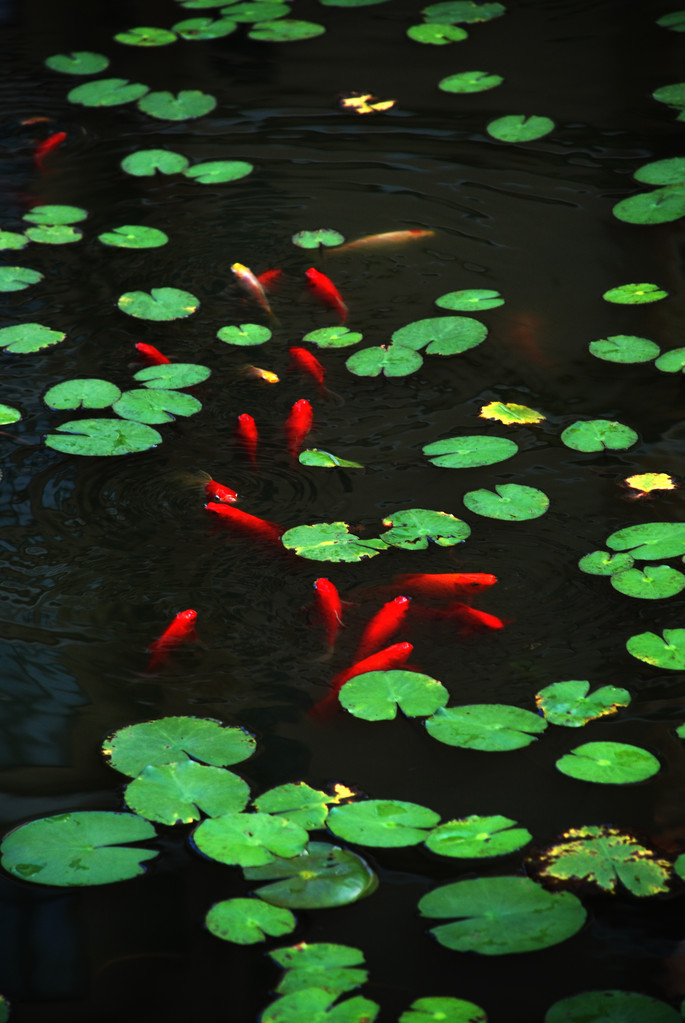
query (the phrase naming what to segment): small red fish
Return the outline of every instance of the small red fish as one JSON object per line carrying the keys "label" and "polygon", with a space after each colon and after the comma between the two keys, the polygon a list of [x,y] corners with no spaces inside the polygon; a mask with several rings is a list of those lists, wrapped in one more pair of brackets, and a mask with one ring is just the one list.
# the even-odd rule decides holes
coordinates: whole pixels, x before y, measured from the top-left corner
{"label": "small red fish", "polygon": [[33,157],[34,163],[38,169],[43,169],[43,161],[46,156],[62,144],[67,136],[65,132],[57,132],[52,134],[45,139],[38,143],[34,150]]}
{"label": "small red fish", "polygon": [[170,360],[158,349],[154,346],[140,342],[139,341],[135,346],[138,352],[152,365],[170,364]]}
{"label": "small red fish", "polygon": [[461,595],[474,595],[498,582],[496,576],[486,573],[437,573],[435,574],[399,574],[394,577],[393,583],[405,592],[418,596],[448,599]]}
{"label": "small red fish", "polygon": [[407,661],[413,650],[413,645],[405,641],[387,647],[368,657],[357,662],[349,668],[335,676],[331,683],[331,688],[329,694],[315,705],[309,712],[308,716],[320,720],[329,716],[336,709],[338,702],[338,693],[345,683],[355,676],[369,672],[396,669]]}
{"label": "small red fish", "polygon": [[445,608],[436,608],[418,607],[414,609],[417,615],[436,620],[442,620],[457,624],[463,634],[471,634],[504,628],[512,620],[503,620],[494,615],[478,610],[460,602],[453,602]]}
{"label": "small red fish", "polygon": [[257,275],[257,280],[263,289],[272,289],[279,281],[283,272],[281,269],[272,269],[266,271],[259,275]]}
{"label": "small red fish", "polygon": [[325,390],[324,383],[325,369],[316,357],[309,350],[299,347],[290,347],[289,352],[293,362],[298,368],[307,373],[314,378],[319,386],[320,390]]}
{"label": "small red fish", "polygon": [[305,274],[308,283],[313,292],[320,301],[332,308],[336,309],[343,324],[347,317],[348,311],[347,307],[340,293],[331,280],[324,274],[312,267],[306,270]]}
{"label": "small red fish", "polygon": [[270,541],[279,540],[285,529],[277,524],[242,511],[230,504],[214,502],[210,502],[205,505],[205,509],[221,517],[225,523],[240,530]]}
{"label": "small red fish", "polygon": [[313,420],[313,411],[310,402],[306,399],[300,399],[293,404],[285,424],[285,430],[288,442],[288,449],[293,459],[298,455],[301,445],[311,428]]}
{"label": "small red fish", "polygon": [[258,440],[258,432],[254,418],[248,414],[244,413],[238,416],[238,421],[237,434],[253,465],[256,465],[256,455]]}
{"label": "small red fish", "polygon": [[317,578],[313,584],[316,592],[316,606],[325,628],[327,644],[331,650],[334,646],[338,631],[342,624],[342,603],[336,587],[327,578]]}
{"label": "small red fish", "polygon": [[173,620],[161,635],[147,648],[151,655],[147,669],[148,673],[154,671],[166,658],[166,654],[183,641],[194,638],[194,628],[197,617],[196,610],[188,609],[176,614]]}
{"label": "small red fish", "polygon": [[232,504],[236,502],[238,498],[238,493],[211,478],[204,484],[204,492],[210,501]]}
{"label": "small red fish", "polygon": [[375,650],[384,645],[397,630],[404,620],[408,612],[411,598],[399,596],[385,604],[369,621],[362,634],[355,656],[356,661],[366,658]]}

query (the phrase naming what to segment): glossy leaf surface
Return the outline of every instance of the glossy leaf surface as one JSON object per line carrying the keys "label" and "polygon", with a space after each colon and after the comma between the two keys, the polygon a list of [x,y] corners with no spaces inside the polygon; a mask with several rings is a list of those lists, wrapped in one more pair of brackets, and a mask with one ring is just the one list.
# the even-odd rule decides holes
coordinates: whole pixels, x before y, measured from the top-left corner
{"label": "glossy leaf surface", "polygon": [[310,842],[302,854],[288,859],[277,859],[262,867],[247,868],[244,872],[246,880],[272,880],[273,883],[260,887],[256,893],[259,897],[272,904],[285,907],[307,909],[324,908],[346,905],[372,893],[378,885],[377,877],[364,860],[350,850],[322,842]]}
{"label": "glossy leaf surface", "polygon": [[435,466],[449,468],[468,468],[493,464],[508,459],[518,452],[518,445],[510,439],[483,435],[471,435],[448,438],[423,446],[423,452]]}
{"label": "glossy leaf surface", "polygon": [[269,937],[280,937],[293,931],[297,923],[296,918],[289,910],[270,905],[257,898],[235,898],[215,903],[206,915],[205,924],[210,933],[223,940],[242,945],[254,944],[264,941]]}
{"label": "glossy leaf surface", "polygon": [[155,321],[167,321],[179,318],[186,318],[196,311],[200,304],[198,299],[190,293],[179,289],[168,287],[154,288],[148,293],[142,291],[128,292],[121,295],[118,301],[118,307],[124,312],[137,318]]}
{"label": "glossy leaf surface", "polygon": [[609,685],[600,687],[589,694],[590,682],[583,680],[570,680],[550,684],[539,691],[536,695],[536,704],[550,723],[558,726],[571,727],[580,727],[593,720],[615,714],[619,707],[627,707],[631,699],[629,692],[622,688]]}
{"label": "glossy leaf surface", "polygon": [[107,68],[109,64],[109,60],[105,55],[89,51],[74,51],[69,54],[57,54],[49,56],[45,60],[46,66],[53,70],[69,74],[95,74]]}
{"label": "glossy leaf surface", "polygon": [[549,508],[549,499],[540,489],[514,484],[503,484],[495,486],[495,492],[484,489],[467,492],[463,498],[464,504],[470,511],[483,516],[509,521],[523,521],[541,517]]}
{"label": "glossy leaf surface", "polygon": [[246,161],[234,160],[215,160],[195,165],[183,171],[184,176],[203,184],[218,184],[238,180],[247,176],[254,170],[253,164]]}
{"label": "glossy leaf surface", "polygon": [[175,96],[169,91],[150,92],[138,101],[138,106],[141,111],[159,119],[177,121],[201,117],[212,111],[218,105],[215,97],[197,90],[182,90]]}
{"label": "glossy leaf surface", "polygon": [[396,716],[398,707],[407,717],[425,716],[432,715],[449,700],[449,692],[440,682],[427,675],[408,670],[387,670],[368,672],[354,676],[340,689],[339,700],[341,705],[356,717],[371,721],[380,720],[393,720]]}
{"label": "glossy leaf surface", "polygon": [[45,444],[49,447],[67,454],[90,456],[116,456],[145,451],[162,442],[162,436],[150,426],[139,422],[108,419],[80,419],[61,424],[55,428],[57,432],[45,435]]}
{"label": "glossy leaf surface", "polygon": [[465,540],[471,534],[471,528],[466,522],[449,513],[424,509],[407,509],[393,514],[383,519],[383,526],[391,527],[381,535],[380,539],[389,546],[407,549],[427,549],[430,542],[442,547],[452,546]]}
{"label": "glossy leaf surface", "polygon": [[426,838],[426,830],[435,826],[440,818],[438,814],[424,806],[406,801],[371,799],[332,807],[329,813],[327,824],[330,831],[339,838],[362,845],[384,847],[398,847],[418,844]]}
{"label": "glossy leaf surface", "polygon": [[486,751],[503,751],[525,747],[535,741],[536,737],[546,729],[548,723],[538,715],[518,707],[493,703],[440,709],[426,721],[426,729],[431,736],[439,741],[449,745]]}
{"label": "glossy leaf surface", "polygon": [[618,422],[601,419],[596,420],[578,421],[564,430],[561,435],[561,440],[567,447],[584,452],[597,452],[605,450],[624,450],[636,443],[638,439],[637,433],[630,428]]}
{"label": "glossy leaf surface", "polygon": [[685,589],[685,575],[677,570],[668,566],[660,565],[647,565],[644,569],[632,568],[611,575],[611,585],[620,592],[628,596],[644,599],[658,599],[673,596]]}
{"label": "glossy leaf surface", "polygon": [[165,149],[148,149],[135,151],[121,161],[121,169],[134,176],[152,176],[158,173],[166,175],[180,173],[188,167],[189,163],[188,159],[181,154]]}
{"label": "glossy leaf surface", "polygon": [[659,761],[646,750],[630,744],[614,742],[592,742],[579,746],[557,760],[556,765],[558,770],[577,780],[605,784],[629,784],[645,780],[659,771]]}
{"label": "glossy leaf surface", "polygon": [[194,363],[173,363],[149,366],[137,371],[134,375],[134,379],[140,382],[147,388],[178,389],[194,386],[208,379],[211,373],[209,367]]}
{"label": "glossy leaf surface", "polygon": [[660,354],[660,347],[654,342],[646,338],[632,335],[613,335],[589,343],[589,350],[591,354],[600,359],[611,362],[627,364],[649,362]]}
{"label": "glossy leaf surface", "polygon": [[226,726],[214,719],[184,716],[172,716],[127,726],[113,733],[103,744],[103,752],[108,759],[111,767],[134,778],[149,764],[159,765],[180,762],[191,758],[213,766],[229,766],[246,760],[255,751],[256,743],[252,735],[240,727]]}
{"label": "glossy leaf surface", "polygon": [[362,539],[350,532],[347,523],[335,522],[293,527],[285,532],[281,539],[284,547],[302,557],[317,561],[359,561],[366,558],[375,556],[387,547],[381,539]]}
{"label": "glossy leaf surface", "polygon": [[292,235],[291,240],[297,246],[306,249],[316,249],[323,246],[336,246],[342,244],[345,239],[341,233],[333,229],[327,228],[321,228],[313,230],[302,230]]}
{"label": "glossy leaf surface", "polygon": [[149,92],[149,87],[141,83],[131,83],[128,79],[118,78],[111,78],[107,79],[100,79],[77,86],[68,93],[67,99],[71,102],[90,107],[107,107],[125,104],[139,99]]}
{"label": "glossy leaf surface", "polygon": [[358,351],[348,358],[345,364],[348,370],[358,376],[375,377],[382,374],[388,377],[398,377],[405,376],[417,371],[424,361],[418,352],[399,344],[391,344],[386,346],[370,347]]}
{"label": "glossy leaf surface", "polygon": [[115,247],[128,248],[149,248],[160,247],[168,242],[168,236],[163,231],[153,228],[140,225],[124,225],[98,235],[98,239],[104,244]]}
{"label": "glossy leaf surface", "polygon": [[530,841],[532,837],[527,829],[513,826],[517,822],[501,815],[483,816],[473,815],[461,819],[449,821],[433,829],[426,839],[426,847],[438,855],[460,858],[483,858],[504,855],[519,849]]}
{"label": "glossy leaf surface", "polygon": [[233,325],[221,327],[218,331],[216,337],[228,344],[244,346],[252,346],[261,345],[271,338],[272,334],[271,330],[263,325],[248,323],[244,323],[239,326]]}
{"label": "glossy leaf surface", "polygon": [[663,638],[652,632],[646,632],[631,636],[626,643],[626,647],[629,653],[635,657],[653,666],[673,670],[685,670],[685,629],[663,629]]}
{"label": "glossy leaf surface", "polygon": [[142,817],[164,824],[189,823],[200,819],[202,812],[212,818],[230,812],[240,812],[246,807],[249,797],[249,785],[227,769],[207,766],[187,759],[181,762],[158,765],[149,765],[124,789],[124,799],[127,806]]}
{"label": "glossy leaf surface", "polygon": [[511,143],[518,143],[532,141],[542,137],[554,130],[554,122],[549,118],[544,116],[516,114],[503,116],[488,123],[486,127],[488,134],[500,141]]}
{"label": "glossy leaf surface", "polygon": [[282,817],[257,812],[251,813],[229,812],[215,818],[207,818],[195,828],[192,838],[195,847],[207,857],[222,863],[244,867],[260,866],[269,863],[276,857],[292,858],[301,853],[308,841],[308,834],[304,828]]}
{"label": "glossy leaf surface", "polygon": [[94,378],[71,379],[55,385],[48,390],[43,397],[44,402],[51,408],[62,410],[81,408],[104,408],[109,406],[120,397],[121,391],[117,386],[105,380]]}

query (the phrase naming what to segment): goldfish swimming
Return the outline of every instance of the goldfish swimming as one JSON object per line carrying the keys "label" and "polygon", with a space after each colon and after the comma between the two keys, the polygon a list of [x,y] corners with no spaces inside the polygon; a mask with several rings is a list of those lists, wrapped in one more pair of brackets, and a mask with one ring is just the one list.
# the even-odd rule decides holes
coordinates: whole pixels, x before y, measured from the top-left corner
{"label": "goldfish swimming", "polygon": [[323,622],[326,634],[326,639],[329,649],[333,648],[339,629],[342,625],[342,603],[336,587],[327,578],[317,578],[313,584],[316,594],[316,607]]}
{"label": "goldfish swimming", "polygon": [[411,598],[404,596],[399,596],[385,604],[370,620],[363,631],[355,656],[355,660],[360,660],[366,658],[375,650],[384,645],[397,630],[403,622],[408,612]]}
{"label": "goldfish swimming", "polygon": [[347,318],[348,310],[340,293],[333,283],[326,275],[311,266],[305,273],[308,283],[314,294],[325,304],[335,309],[338,313],[343,324]]}
{"label": "goldfish swimming", "polygon": [[277,524],[242,511],[230,504],[214,502],[208,502],[205,506],[206,510],[221,517],[225,523],[238,529],[270,541],[279,540],[285,529]]}
{"label": "goldfish swimming", "polygon": [[393,584],[408,593],[418,596],[448,599],[460,595],[474,595],[498,582],[496,576],[488,573],[437,573],[435,574],[399,574],[394,577]]}
{"label": "goldfish swimming", "polygon": [[170,364],[170,360],[160,351],[155,346],[140,342],[134,344],[139,353],[152,365]]}
{"label": "goldfish swimming", "polygon": [[197,617],[197,612],[191,608],[176,614],[173,620],[160,636],[147,648],[151,655],[147,668],[148,672],[154,671],[165,659],[167,653],[183,641],[192,639],[194,635],[194,628]]}
{"label": "goldfish swimming", "polygon": [[266,311],[269,316],[273,316],[263,285],[249,268],[240,263],[234,263],[231,267],[231,271],[233,272],[242,288]]}
{"label": "goldfish swimming", "polygon": [[244,413],[238,416],[238,421],[237,434],[253,465],[256,465],[256,455],[258,440],[258,432],[254,418],[248,414]]}
{"label": "goldfish swimming", "polygon": [[282,275],[282,270],[278,269],[272,269],[266,271],[259,275],[257,275],[257,280],[264,289],[271,289],[278,283]]}
{"label": "goldfish swimming", "polygon": [[422,238],[433,237],[436,233],[432,230],[424,230],[414,229],[412,230],[402,230],[370,235],[357,239],[332,249],[331,252],[341,252],[359,248],[369,248],[382,247],[386,245],[399,245],[412,240],[417,240]]}
{"label": "goldfish swimming", "polygon": [[338,704],[338,693],[345,683],[355,676],[369,672],[395,669],[404,664],[412,653],[413,645],[407,642],[402,642],[387,647],[370,656],[358,661],[349,668],[335,676],[331,683],[331,688],[329,694],[310,709],[308,717],[320,720],[329,716],[336,708]]}
{"label": "goldfish swimming", "polygon": [[52,134],[45,139],[38,143],[34,151],[33,156],[34,163],[38,169],[43,169],[43,159],[51,152],[63,143],[67,136],[66,132],[57,132]]}
{"label": "goldfish swimming", "polygon": [[313,411],[310,402],[306,399],[300,399],[293,404],[285,424],[285,429],[288,442],[288,449],[292,457],[296,457],[305,438],[311,428],[313,420]]}
{"label": "goldfish swimming", "polygon": [[414,609],[417,615],[458,624],[463,635],[492,630],[498,630],[504,628],[511,620],[504,621],[496,616],[469,606],[460,602],[453,602],[445,608],[423,607],[418,607]]}
{"label": "goldfish swimming", "polygon": [[238,498],[237,492],[219,483],[210,477],[204,485],[204,492],[210,501],[232,504],[236,502]]}
{"label": "goldfish swimming", "polygon": [[290,347],[289,350],[293,363],[299,368],[313,377],[322,390],[325,373],[325,369],[316,357],[308,350],[301,347]]}
{"label": "goldfish swimming", "polygon": [[276,373],[262,368],[251,365],[247,365],[244,369],[245,375],[258,379],[260,379],[269,384],[275,384],[280,382],[280,379]]}

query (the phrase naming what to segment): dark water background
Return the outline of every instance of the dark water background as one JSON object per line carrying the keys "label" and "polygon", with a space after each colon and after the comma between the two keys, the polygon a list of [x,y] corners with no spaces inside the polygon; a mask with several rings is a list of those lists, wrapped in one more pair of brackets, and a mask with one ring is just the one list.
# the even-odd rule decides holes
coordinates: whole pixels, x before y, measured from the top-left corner
{"label": "dark water background", "polygon": [[[21,230],[20,216],[35,202],[80,204],[89,211],[83,242],[58,248],[36,245],[5,257],[45,273],[42,283],[3,297],[3,323],[36,321],[67,332],[63,345],[27,356],[2,355],[2,402],[20,407],[25,419],[2,438],[2,648],[0,736],[4,827],[68,809],[121,809],[121,777],[102,763],[99,745],[118,726],[169,714],[206,714],[253,731],[259,752],[240,769],[256,794],[281,782],[303,780],[318,788],[341,779],[371,796],[423,802],[446,818],[500,812],[528,827],[540,847],[571,826],[605,823],[638,830],[671,855],[685,847],[685,753],[673,729],[685,719],[683,675],[643,666],[624,651],[633,632],[683,626],[683,599],[633,601],[577,569],[577,560],[624,524],[684,517],[681,491],[630,503],[619,481],[637,471],[683,472],[682,379],[646,366],[611,366],[588,355],[588,341],[619,332],[651,337],[665,349],[683,345],[682,224],[630,227],[611,216],[612,203],[637,190],[631,172],[648,160],[681,154],[682,122],[650,92],[682,78],[684,38],[653,23],[674,4],[609,0],[511,0],[505,17],[469,28],[469,40],[446,47],[420,46],[405,37],[423,4],[399,0],[354,11],[297,0],[293,15],[327,26],[318,39],[280,45],[250,42],[242,29],[225,39],[141,51],[113,42],[113,33],[137,25],[169,26],[187,14],[170,0],[107,4],[65,0],[22,0],[1,5],[3,228]],[[199,859],[172,829],[159,828],[160,855],[137,881],[78,891],[41,888],[2,877],[0,990],[12,1000],[17,1022],[223,1020],[250,1023],[269,1001],[278,974],[261,948],[225,945],[202,928],[210,904],[251,890],[238,871]],[[473,864],[438,858],[420,848],[362,851],[382,880],[372,898],[341,909],[302,913],[292,940],[345,942],[363,948],[371,973],[363,993],[381,1003],[380,1023],[391,1023],[417,996],[448,993],[483,1005],[493,1023],[540,1022],[552,1001],[588,988],[621,988],[654,994],[677,1006],[685,991],[682,883],[670,895],[639,901],[626,894],[584,897],[589,922],[576,937],[542,952],[491,959],[449,952],[427,937],[415,903],[436,884],[473,875]],[[555,728],[523,751],[491,755],[446,747],[431,739],[417,720],[367,724],[342,714],[320,729],[305,714],[354,653],[360,627],[382,602],[369,588],[409,571],[493,571],[500,581],[475,604],[513,623],[497,634],[462,638],[430,624],[410,634],[417,666],[449,686],[452,703],[503,702],[529,708],[541,686],[570,677],[628,687],[634,702],[619,717],[575,730]],[[197,389],[202,414],[161,428],[164,444],[147,453],[112,459],[65,457],[42,446],[41,437],[61,420],[40,401],[47,386],[74,376],[101,376],[127,387],[138,340],[156,344],[174,359],[208,364],[213,376]],[[486,287],[502,291],[506,305],[481,315],[491,332],[483,346],[455,359],[428,358],[418,374],[395,381],[355,378],[343,366],[350,351],[317,352],[341,401],[319,399],[315,384],[288,370],[287,346],[337,318],[306,295],[301,274],[313,263],[333,276],[350,306],[349,324],[374,345],[411,320],[438,314],[433,300],[451,289]],[[240,491],[243,509],[285,525],[343,520],[375,537],[385,514],[416,505],[464,515],[473,533],[459,548],[388,552],[358,565],[323,565],[278,553],[217,527],[203,509],[200,469]],[[75,79],[43,68],[46,55],[81,49],[109,54],[108,72],[161,89],[201,88],[219,98],[216,111],[196,121],[159,122],[128,106],[96,111],[66,102]],[[662,771],[648,783],[624,788],[583,784],[558,774],[554,760],[583,741],[633,741],[658,755]],[[281,325],[265,348],[240,351],[215,340],[220,325],[261,318],[241,301],[228,270],[238,260],[256,270],[282,266],[289,280],[276,301]],[[256,170],[242,181],[213,187],[176,177],[131,178],[118,165],[130,151],[169,147],[192,159],[246,158]],[[436,470],[420,452],[425,443],[462,432],[514,436],[522,451],[508,463],[466,471]],[[398,250],[314,257],[290,244],[293,231],[332,226],[348,237],[407,228],[433,228],[436,237]],[[539,486],[552,500],[544,518],[517,524],[479,518],[462,508],[464,492],[504,481]],[[282,425],[293,401],[311,398],[316,422],[308,443],[367,465],[363,473],[293,467],[285,451]],[[201,309],[188,320],[156,325],[126,317],[115,305],[121,292],[160,286],[183,287],[200,297]],[[321,637],[306,614],[315,577],[324,574],[355,601],[334,663],[320,663]],[[639,443],[628,452],[585,456],[561,445],[560,430],[584,417],[618,419],[639,431]],[[197,609],[199,644],[181,649],[157,677],[144,676],[145,648],[179,609]],[[513,112],[546,114],[558,125],[547,138],[516,147],[486,135],[487,121]],[[140,252],[103,247],[96,234],[125,222],[160,227],[171,236],[167,247]],[[493,399],[531,404],[549,418],[515,433],[476,418],[481,405]],[[632,281],[653,281],[671,291],[668,301],[631,309],[602,301],[605,289]],[[442,76],[476,68],[504,75],[504,84],[488,92],[457,97],[437,90]],[[21,120],[47,114],[69,139],[40,174],[31,163],[33,140],[46,132]],[[351,89],[399,101],[388,114],[362,118],[339,110],[336,95]],[[234,441],[236,415],[254,414],[262,439],[255,473]],[[280,373],[275,390],[240,375],[249,360]],[[521,872],[522,853],[478,867],[478,877]]]}

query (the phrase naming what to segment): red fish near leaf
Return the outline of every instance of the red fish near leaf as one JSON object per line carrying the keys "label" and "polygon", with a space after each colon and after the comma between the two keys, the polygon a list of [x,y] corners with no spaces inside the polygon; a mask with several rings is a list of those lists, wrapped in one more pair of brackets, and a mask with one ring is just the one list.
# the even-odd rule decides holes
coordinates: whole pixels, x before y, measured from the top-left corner
{"label": "red fish near leaf", "polygon": [[360,660],[367,657],[375,650],[384,645],[399,628],[406,616],[410,606],[410,598],[403,596],[399,596],[385,604],[369,621],[362,634],[355,656],[355,660]]}
{"label": "red fish near leaf", "polygon": [[323,622],[328,646],[332,651],[339,629],[342,625],[342,602],[336,587],[328,579],[321,577],[313,583],[316,594],[316,602],[317,610]]}
{"label": "red fish near leaf", "polygon": [[194,638],[197,613],[192,608],[178,613],[170,624],[161,635],[148,648],[149,653],[151,654],[147,669],[148,673],[154,671],[165,661],[167,653],[184,641]]}
{"label": "red fish near leaf", "polygon": [[233,490],[219,483],[210,477],[204,485],[204,492],[210,501],[231,504],[235,503],[238,499],[238,494]]}
{"label": "red fish near leaf", "polygon": [[349,668],[335,676],[331,683],[331,689],[328,695],[316,704],[309,712],[308,716],[315,719],[320,720],[327,718],[333,713],[338,705],[338,694],[341,688],[352,678],[363,673],[395,669],[404,664],[412,653],[413,645],[407,642],[402,642],[387,647],[368,657],[357,662]]}
{"label": "red fish near leaf", "polygon": [[347,307],[340,293],[332,281],[324,274],[312,267],[306,270],[305,274],[309,286],[318,299],[338,312],[342,323],[344,323],[347,317],[348,311]]}
{"label": "red fish near leaf", "polygon": [[65,140],[67,136],[65,132],[57,132],[52,134],[37,144],[33,154],[34,165],[41,170],[43,169],[43,161],[46,156],[60,146]]}
{"label": "red fish near leaf", "polygon": [[288,444],[288,449],[292,457],[296,457],[304,440],[311,428],[313,420],[313,411],[310,402],[306,399],[300,399],[293,404],[285,424],[285,428]]}
{"label": "red fish near leaf", "polygon": [[205,506],[206,510],[219,516],[224,523],[238,530],[265,540],[278,541],[285,529],[277,524],[242,511],[230,504],[215,502],[208,502]]}
{"label": "red fish near leaf", "polygon": [[155,346],[140,342],[134,344],[141,356],[147,360],[149,364],[154,365],[170,364],[170,360],[158,349]]}
{"label": "red fish near leaf", "polygon": [[246,412],[238,416],[238,421],[237,434],[245,450],[253,465],[256,465],[256,455],[258,440],[258,433],[255,421],[253,417]]}
{"label": "red fish near leaf", "polygon": [[493,585],[497,582],[496,576],[488,573],[437,573],[435,574],[400,574],[395,576],[393,580],[394,585],[406,592],[418,596],[435,598],[450,599],[459,596],[474,595]]}

